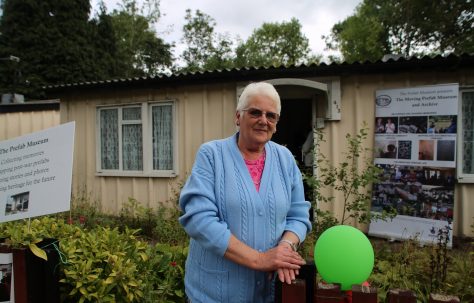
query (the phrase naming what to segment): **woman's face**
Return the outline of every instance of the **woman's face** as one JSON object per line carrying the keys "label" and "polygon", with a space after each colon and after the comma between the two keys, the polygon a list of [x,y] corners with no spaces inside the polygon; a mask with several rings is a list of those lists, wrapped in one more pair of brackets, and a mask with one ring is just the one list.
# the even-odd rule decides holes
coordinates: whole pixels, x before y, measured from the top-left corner
{"label": "woman's face", "polygon": [[[259,145],[259,146],[263,145],[270,140],[272,136],[276,131],[276,127],[277,121],[270,121],[267,117],[277,113],[277,109],[275,103],[267,96],[258,95],[251,97],[247,107],[241,112],[237,111],[236,118],[240,127],[240,137],[243,143],[252,146]],[[259,111],[263,113],[260,115],[256,115]]]}

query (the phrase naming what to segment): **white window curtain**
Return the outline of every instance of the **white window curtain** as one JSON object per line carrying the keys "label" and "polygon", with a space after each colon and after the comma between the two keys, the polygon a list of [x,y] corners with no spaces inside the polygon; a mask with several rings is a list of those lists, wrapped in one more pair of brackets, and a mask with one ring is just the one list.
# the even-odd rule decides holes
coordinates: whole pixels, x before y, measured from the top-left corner
{"label": "white window curtain", "polygon": [[463,156],[462,163],[462,172],[465,174],[474,174],[474,91],[469,92],[463,92],[462,95],[462,149]]}
{"label": "white window curtain", "polygon": [[153,170],[171,170],[173,166],[173,150],[172,111],[172,105],[152,106],[152,130],[153,136],[152,140],[153,156]]}
{"label": "white window curtain", "polygon": [[101,109],[100,112],[100,127],[101,149],[101,165],[102,169],[119,169],[119,154],[118,113],[118,109]]}
{"label": "white window curtain", "polygon": [[122,126],[122,144],[123,170],[134,170],[136,171],[143,170],[143,161],[142,138],[142,129],[141,124],[126,124]]}
{"label": "white window curtain", "polygon": [[142,126],[141,117],[141,107],[126,107],[122,109],[122,164],[123,170],[139,171],[143,170]]}

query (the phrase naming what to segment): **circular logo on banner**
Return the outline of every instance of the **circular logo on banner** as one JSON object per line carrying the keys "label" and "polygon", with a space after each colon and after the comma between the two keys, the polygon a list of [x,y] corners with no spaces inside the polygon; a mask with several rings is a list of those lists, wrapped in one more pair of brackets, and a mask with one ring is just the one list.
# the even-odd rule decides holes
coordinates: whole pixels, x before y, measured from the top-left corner
{"label": "circular logo on banner", "polygon": [[381,95],[376,97],[376,105],[379,106],[383,107],[388,106],[391,102],[392,100],[390,96],[386,95]]}

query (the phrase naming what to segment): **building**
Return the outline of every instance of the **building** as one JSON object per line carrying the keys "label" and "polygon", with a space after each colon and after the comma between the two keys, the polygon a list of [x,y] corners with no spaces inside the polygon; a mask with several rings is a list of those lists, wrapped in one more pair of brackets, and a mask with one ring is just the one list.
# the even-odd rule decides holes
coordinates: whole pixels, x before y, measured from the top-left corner
{"label": "building", "polygon": [[[474,236],[471,226],[474,215],[474,206],[469,197],[474,194],[474,177],[472,135],[474,111],[474,55],[450,55],[418,58],[390,58],[373,62],[339,63],[269,68],[251,68],[179,74],[163,76],[68,84],[48,87],[48,97],[59,98],[61,123],[76,121],[76,136],[73,175],[73,192],[77,193],[85,189],[100,201],[104,211],[117,212],[128,198],[132,197],[151,207],[168,200],[179,183],[185,180],[192,167],[197,149],[203,142],[228,136],[235,132],[234,117],[238,95],[248,82],[267,81],[273,83],[282,97],[282,114],[274,140],[287,146],[296,156],[312,125],[322,128],[326,135],[326,142],[321,142],[321,151],[333,164],[342,161],[346,133],[355,134],[365,120],[372,130],[375,125],[375,90],[451,83],[458,83],[460,88],[460,122],[457,148],[461,155],[457,158],[458,178],[455,189],[455,209],[454,234]],[[337,202],[328,207],[337,214],[342,213],[341,204]],[[373,132],[369,140],[373,143]]]}
{"label": "building", "polygon": [[42,100],[40,101],[30,101],[19,103],[4,103],[0,104],[0,141],[10,139],[58,125],[60,120],[59,115],[59,100]]}

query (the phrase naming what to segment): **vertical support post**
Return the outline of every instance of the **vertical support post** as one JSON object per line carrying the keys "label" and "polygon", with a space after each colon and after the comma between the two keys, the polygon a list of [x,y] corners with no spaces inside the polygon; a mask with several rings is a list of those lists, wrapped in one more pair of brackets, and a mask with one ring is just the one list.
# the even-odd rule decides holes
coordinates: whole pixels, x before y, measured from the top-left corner
{"label": "vertical support post", "polygon": [[392,289],[391,291],[390,289],[387,295],[387,302],[390,303],[416,303],[416,297],[413,291],[409,290],[396,289]]}
{"label": "vertical support post", "polygon": [[317,303],[345,303],[345,301],[346,295],[342,292],[340,288],[340,284],[326,284],[318,283],[317,288],[315,293],[315,297],[314,302]]}
{"label": "vertical support post", "polygon": [[377,303],[377,289],[374,287],[357,285],[353,285],[352,288],[352,303]]}

